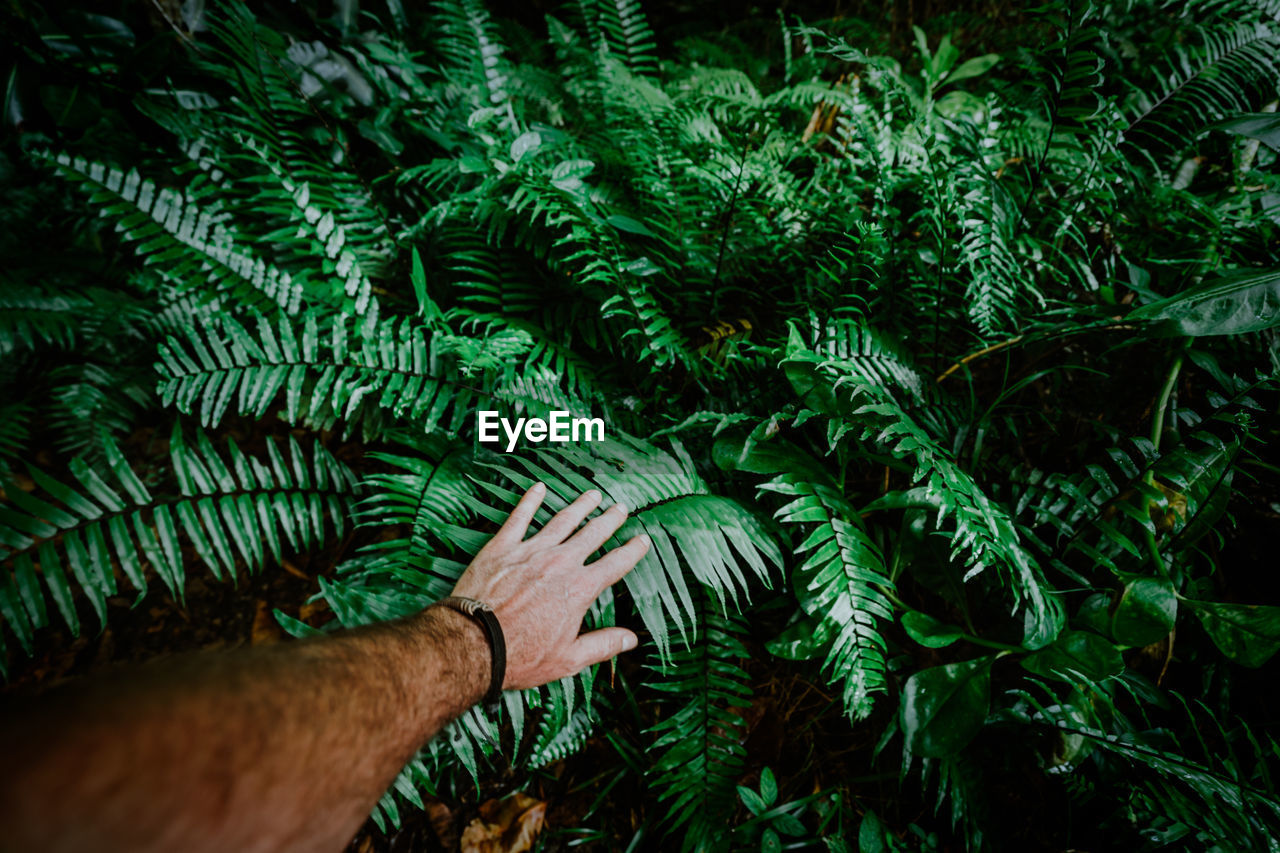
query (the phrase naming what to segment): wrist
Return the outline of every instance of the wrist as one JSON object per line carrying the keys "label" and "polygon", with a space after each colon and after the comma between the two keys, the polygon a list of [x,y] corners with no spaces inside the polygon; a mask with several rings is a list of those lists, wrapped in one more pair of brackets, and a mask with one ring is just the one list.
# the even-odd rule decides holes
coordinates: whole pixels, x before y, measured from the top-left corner
{"label": "wrist", "polygon": [[485,602],[470,597],[450,596],[437,602],[432,606],[447,608],[464,615],[480,626],[487,639],[491,660],[490,677],[483,700],[486,710],[490,712],[496,712],[501,696],[507,669],[506,644],[503,629],[494,610]]}
{"label": "wrist", "polygon": [[445,712],[428,714],[444,719],[427,720],[428,727],[432,732],[482,700],[489,685],[491,666],[491,656],[489,642],[482,627],[468,616],[445,607],[431,606],[410,618],[416,636],[424,642],[418,658],[421,662],[419,683],[422,705],[433,712],[440,708]]}

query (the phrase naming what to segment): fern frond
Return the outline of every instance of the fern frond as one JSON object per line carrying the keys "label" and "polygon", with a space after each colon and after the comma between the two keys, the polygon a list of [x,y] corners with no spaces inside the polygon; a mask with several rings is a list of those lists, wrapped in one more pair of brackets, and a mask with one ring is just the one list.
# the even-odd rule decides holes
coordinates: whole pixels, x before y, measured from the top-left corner
{"label": "fern frond", "polygon": [[353,315],[360,316],[368,311],[377,312],[377,301],[372,295],[372,285],[355,252],[347,244],[347,230],[335,220],[334,211],[324,211],[312,202],[310,185],[306,183],[296,185],[287,175],[279,174],[282,186],[293,198],[302,219],[297,236],[311,236],[317,241],[327,262],[326,268],[331,267],[340,292],[353,302]]}
{"label": "fern frond", "polygon": [[1019,328],[1020,307],[1027,302],[1042,308],[1043,302],[1029,264],[1017,256],[1014,234],[1017,212],[1003,187],[982,167],[962,166],[958,171],[964,192],[961,219],[963,231],[959,243],[958,261],[968,276],[964,296],[966,312],[981,334],[988,338],[996,334]]}
{"label": "fern frond", "polygon": [[0,405],[0,476],[9,470],[11,463],[21,460],[23,450],[27,447],[31,434],[33,408],[28,402],[8,401]]}
{"label": "fern frond", "polygon": [[[743,563],[760,582],[770,584],[768,564],[781,565],[781,553],[767,530],[751,513],[732,500],[712,494],[681,445],[673,443],[672,454],[616,431],[605,441],[566,446],[554,452],[542,450],[492,466],[522,490],[541,480],[549,489],[539,520],[544,521],[588,488],[597,488],[606,496],[606,503],[620,502],[630,510],[628,520],[605,547],[613,547],[642,532],[651,538],[652,548],[624,580],[639,613],[663,654],[667,654],[672,625],[687,640],[697,612],[687,576],[713,591],[723,606],[747,592],[748,580]],[[492,493],[513,499],[514,493],[487,485]]]}
{"label": "fern frond", "polygon": [[49,623],[45,589],[74,635],[81,630],[66,566],[101,620],[105,625],[106,599],[119,591],[113,563],[141,596],[147,589],[146,566],[154,570],[174,597],[181,600],[187,571],[181,536],[186,539],[216,578],[234,577],[241,562],[252,572],[282,557],[282,547],[305,548],[325,539],[327,514],[340,534],[349,515],[356,482],[351,472],[317,444],[308,455],[291,437],[287,458],[270,438],[264,459],[247,458],[232,442],[225,459],[202,432],[191,447],[175,429],[170,445],[170,462],[177,486],[177,493],[153,491],[126,462],[120,450],[108,438],[103,445],[106,468],[98,471],[77,457],[71,464],[74,486],[31,468],[32,483],[46,498],[10,485],[0,515],[0,558],[7,567],[4,587],[9,600],[23,605],[8,608],[4,617],[24,647],[30,651],[33,631]]}
{"label": "fern frond", "polygon": [[545,717],[537,732],[528,758],[523,762],[525,766],[534,769],[551,765],[580,751],[594,732],[598,722],[598,712],[590,705],[583,704],[574,710],[567,723],[556,725],[559,721],[550,716]]}
{"label": "fern frond", "polygon": [[877,626],[893,620],[891,607],[881,589],[892,589],[879,552],[866,532],[858,513],[831,483],[810,481],[805,475],[784,473],[759,488],[795,498],[777,511],[776,516],[783,524],[801,524],[808,534],[796,552],[807,555],[804,562],[794,570],[793,585],[803,609],[818,621],[817,634],[828,638],[824,665],[832,682],[842,682],[845,711],[852,719],[864,719],[871,711],[874,693],[885,691],[885,641]]}
{"label": "fern frond", "polygon": [[93,304],[85,297],[54,292],[46,293],[36,289],[20,289],[6,284],[0,291],[0,357],[7,357],[20,348],[29,350],[39,347],[74,348],[80,335],[84,312]]}
{"label": "fern frond", "polygon": [[1108,449],[1109,464],[1091,464],[1084,475],[1046,478],[1052,492],[1063,497],[1051,501],[1042,498],[1036,516],[1043,521],[1051,505],[1065,511],[1051,522],[1059,533],[1056,546],[1050,553],[1060,569],[1073,551],[1085,555],[1091,563],[1118,575],[1128,563],[1141,563],[1150,555],[1144,537],[1164,536],[1160,549],[1178,553],[1189,547],[1207,527],[1201,516],[1213,518],[1223,510],[1230,495],[1233,467],[1243,442],[1243,429],[1235,419],[1258,406],[1244,390],[1229,401],[1219,398],[1220,406],[1196,428],[1190,429],[1180,440],[1159,455],[1146,439],[1132,439],[1120,447]]}
{"label": "fern frond", "polygon": [[739,638],[744,629],[742,617],[719,615],[709,594],[698,591],[694,625],[695,636],[690,649],[674,651],[669,663],[659,662],[651,665],[659,680],[649,683],[669,707],[663,719],[648,731],[656,738],[646,751],[653,756],[649,785],[666,806],[668,835],[680,837],[680,850],[714,851],[728,849],[730,838],[727,830],[736,809],[736,785],[746,770],[746,725],[742,715],[750,703],[751,691],[747,676],[736,661],[750,656]]}
{"label": "fern frond", "polygon": [[431,333],[425,325],[408,318],[377,323],[373,313],[358,322],[309,310],[296,322],[285,316],[274,322],[258,317],[256,335],[232,317],[224,317],[201,332],[190,328],[181,340],[172,337],[160,349],[161,398],[187,413],[199,410],[204,425],[218,424],[234,401],[237,412],[262,417],[284,389],[284,417],[293,424],[304,420],[324,430],[344,422],[349,430],[361,427],[367,436],[380,433],[389,419],[414,422],[425,432],[439,427],[457,432],[477,400],[488,399],[541,410],[542,402],[518,390],[504,390],[483,377],[503,369],[497,359],[476,357],[472,365],[456,357],[460,344],[469,339]]}
{"label": "fern frond", "polygon": [[441,0],[435,4],[436,20],[440,35],[437,41],[438,48],[451,67],[451,77],[467,88],[473,109],[487,106],[495,108],[507,103],[511,97],[508,87],[510,69],[504,55],[505,49],[498,37],[490,16],[480,0]]}
{"label": "fern frond", "polygon": [[86,358],[82,363],[62,365],[49,371],[51,385],[44,414],[58,449],[69,456],[81,455],[91,462],[100,461],[99,437],[103,435],[119,438],[126,436],[139,423],[143,414],[154,407],[156,401],[150,372],[132,365],[128,369]]}
{"label": "fern frond", "polygon": [[1280,36],[1266,24],[1256,20],[1233,20],[1217,21],[1202,30],[1204,44],[1197,50],[1178,49],[1173,69],[1161,77],[1163,92],[1153,99],[1141,94],[1140,106],[1125,133],[1126,138],[1150,148],[1179,149],[1206,125],[1225,116],[1250,110],[1253,88],[1275,80],[1280,73]]}
{"label": "fern frond", "polygon": [[[218,182],[219,171],[231,176],[262,176],[263,154],[271,165],[285,171],[294,185],[308,184],[313,204],[332,214],[347,236],[347,245],[370,276],[389,266],[394,253],[386,214],[357,170],[349,144],[340,139],[334,128],[342,120],[314,97],[319,79],[313,72],[318,57],[327,57],[326,68],[344,67],[358,87],[369,86],[342,56],[335,57],[323,43],[298,41],[260,22],[243,3],[231,3],[209,21],[212,38],[199,63],[202,70],[236,96],[183,134],[187,150],[199,150],[203,167],[220,186],[230,212],[241,222],[257,220],[266,212],[275,213],[276,224],[283,228],[291,208],[290,192],[264,181]],[[274,241],[288,252],[293,248],[288,238]]]}
{"label": "fern frond", "polygon": [[1177,738],[1170,730],[1107,732],[1064,716],[1060,706],[1046,707],[1033,700],[1037,722],[1046,723],[1071,736],[1083,738],[1095,748],[1122,759],[1131,768],[1124,780],[1137,782],[1135,806],[1174,823],[1166,826],[1166,840],[1175,841],[1183,837],[1217,849],[1264,850],[1280,845],[1280,795],[1272,781],[1272,765],[1280,751],[1272,738],[1263,741],[1241,722],[1229,730],[1224,720],[1201,703],[1193,705],[1178,694],[1173,694],[1196,734],[1195,740]]}
{"label": "fern frond", "polygon": [[123,174],[119,169],[66,154],[37,153],[61,174],[90,194],[90,201],[99,207],[101,216],[115,220],[117,229],[146,263],[163,264],[169,280],[189,286],[208,286],[210,295],[228,289],[251,305],[273,304],[286,314],[296,313],[301,305],[305,285],[238,244],[234,233],[218,215],[205,209],[198,197],[142,179],[135,169]]}
{"label": "fern frond", "polygon": [[609,49],[614,55],[621,57],[626,67],[631,73],[639,75],[657,76],[658,66],[656,55],[656,38],[642,10],[640,0],[597,0],[600,18],[600,28]]}
{"label": "fern frond", "polygon": [[899,395],[904,406],[916,405],[924,401],[929,388],[902,344],[857,319],[834,319],[820,325],[816,316],[810,316],[814,349],[832,360],[855,365],[858,373],[861,377]]}
{"label": "fern frond", "polygon": [[466,550],[471,536],[461,538],[454,532],[472,518],[471,503],[477,496],[476,486],[466,475],[474,460],[471,447],[436,436],[420,436],[398,432],[390,437],[405,450],[395,453],[372,453],[371,458],[393,467],[394,472],[371,474],[362,484],[369,494],[355,509],[362,525],[404,525],[408,531],[407,536],[374,543],[368,548],[385,556],[390,562],[389,573],[398,577],[405,572],[404,580],[424,589],[433,601],[446,596],[466,565],[435,556],[439,548]]}
{"label": "fern frond", "polygon": [[967,581],[992,567],[1012,594],[1015,608],[1027,608],[1027,646],[1036,648],[1050,641],[1063,625],[1062,606],[1051,593],[1032,555],[1028,552],[1008,512],[989,498],[971,475],[964,471],[945,449],[902,408],[884,387],[863,377],[856,363],[832,361],[804,346],[794,331],[784,366],[795,390],[809,407],[834,417],[831,436],[833,443],[850,430],[857,430],[863,440],[870,440],[894,456],[914,461],[914,477],[939,499],[940,517],[949,517],[955,528],[952,537],[953,555],[965,554]]}

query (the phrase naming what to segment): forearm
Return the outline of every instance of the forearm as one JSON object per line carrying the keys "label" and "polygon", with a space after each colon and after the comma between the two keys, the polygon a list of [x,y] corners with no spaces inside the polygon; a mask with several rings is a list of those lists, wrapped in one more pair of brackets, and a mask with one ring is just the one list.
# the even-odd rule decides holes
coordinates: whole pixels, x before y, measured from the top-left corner
{"label": "forearm", "polygon": [[[339,850],[347,843],[406,760],[447,722],[481,699],[491,679],[491,649],[482,627],[463,614],[439,606],[403,620],[321,638],[263,648],[191,655],[69,686],[0,715],[0,853],[10,850],[71,851]],[[523,538],[547,490],[539,483],[528,490],[508,519],[468,566],[453,592],[489,604],[506,640],[505,688],[524,689],[564,678],[636,646],[637,637],[626,628],[612,627],[579,634],[589,604],[635,566],[650,546],[639,536],[591,563],[584,562],[621,527],[627,512],[620,504],[582,524],[603,497],[591,490],[557,513],[536,535]]]}
{"label": "forearm", "polygon": [[7,779],[0,784],[0,825],[12,849],[226,850],[341,849],[403,765],[437,731],[481,697],[488,680],[489,652],[481,629],[463,615],[434,607],[410,619],[296,643],[179,658],[139,669],[123,680],[92,682],[52,693],[7,716],[2,728]]}

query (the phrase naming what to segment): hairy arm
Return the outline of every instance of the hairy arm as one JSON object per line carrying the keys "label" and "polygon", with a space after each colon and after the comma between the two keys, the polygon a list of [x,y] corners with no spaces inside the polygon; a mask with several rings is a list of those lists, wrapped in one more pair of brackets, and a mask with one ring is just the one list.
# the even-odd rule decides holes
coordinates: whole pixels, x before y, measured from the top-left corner
{"label": "hairy arm", "polygon": [[[348,841],[405,762],[442,727],[481,698],[490,679],[490,649],[482,629],[468,617],[446,608],[431,608],[405,619],[304,641],[224,652],[187,655],[62,687],[7,711],[0,723],[0,751],[7,769],[0,777],[0,850],[338,850]],[[498,534],[481,550],[453,591],[492,605],[506,637],[509,652],[504,688],[525,688],[563,677],[634,647],[637,638],[627,629],[613,628],[578,635],[585,610],[601,591],[632,568],[649,546],[636,538],[592,563],[584,563],[622,525],[626,511],[617,506],[578,528],[601,498],[589,491],[528,539],[523,538],[546,490],[539,484],[526,493]]]}

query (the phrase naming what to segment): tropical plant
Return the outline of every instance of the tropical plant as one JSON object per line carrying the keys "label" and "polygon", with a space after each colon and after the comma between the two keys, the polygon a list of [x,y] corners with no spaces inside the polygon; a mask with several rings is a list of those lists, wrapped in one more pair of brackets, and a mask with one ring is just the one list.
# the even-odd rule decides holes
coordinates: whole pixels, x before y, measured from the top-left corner
{"label": "tropical plant", "polygon": [[[223,2],[118,14],[15,5],[8,113],[0,291],[1,617],[11,640],[0,661],[13,673],[60,620],[74,636],[127,585],[148,596],[155,577],[178,602],[197,562],[217,580],[270,569],[300,550],[327,555],[310,616],[275,614],[296,635],[398,617],[441,599],[525,486],[548,484],[542,521],[589,487],[633,509],[615,543],[644,530],[655,548],[588,613],[591,626],[625,623],[643,632],[647,660],[506,696],[496,716],[474,708],[413,758],[372,815],[381,827],[400,825],[426,795],[465,799],[479,783],[524,786],[586,749],[613,756],[606,787],[638,797],[637,823],[612,821],[597,799],[574,832],[608,850],[651,844],[691,850],[821,845],[833,850],[1058,847],[1095,837],[1224,850],[1280,847],[1280,806],[1262,668],[1280,647],[1280,597],[1227,556],[1228,538],[1275,511],[1280,400],[1280,88],[1280,7],[1250,0],[1048,4],[1018,18],[1019,40],[988,52],[964,37],[966,18],[916,27],[905,45],[877,37],[879,5],[838,21],[780,19],[668,40],[635,1],[575,0],[540,21],[500,19],[479,0],[440,0],[429,10],[341,3],[331,19],[313,5]],[[528,418],[559,412],[602,419],[607,439],[507,448],[478,441],[478,411]],[[756,731],[784,681],[822,698],[786,731],[793,761],[754,753]],[[1001,777],[1058,797],[1007,819]],[[1087,820],[1040,819],[1069,798]]]}

